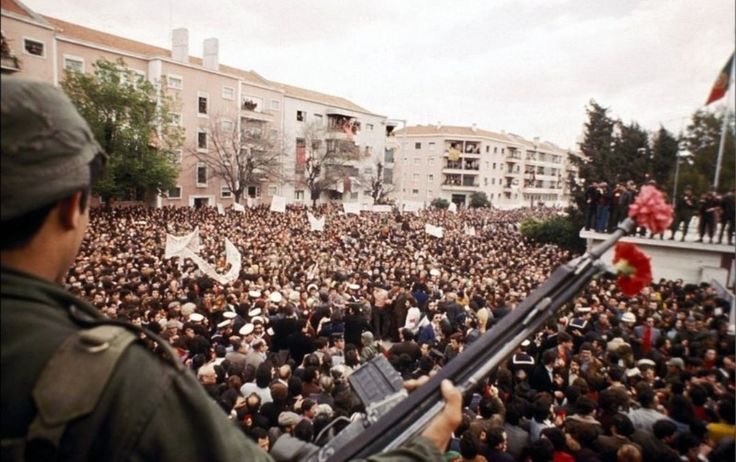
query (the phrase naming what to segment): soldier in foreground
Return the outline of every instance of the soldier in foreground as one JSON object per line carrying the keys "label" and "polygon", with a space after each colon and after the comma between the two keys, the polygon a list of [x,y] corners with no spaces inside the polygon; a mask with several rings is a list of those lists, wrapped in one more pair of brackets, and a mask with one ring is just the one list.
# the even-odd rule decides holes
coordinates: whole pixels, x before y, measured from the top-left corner
{"label": "soldier in foreground", "polygon": [[[79,249],[87,228],[91,185],[101,173],[106,156],[87,125],[63,92],[47,84],[3,77],[0,109],[2,116],[2,171],[1,196],[3,237],[2,242],[2,460],[271,460],[268,455],[236,428],[167,346],[167,342],[142,328],[103,318],[92,305],[67,293],[61,285]],[[377,461],[443,460],[442,454],[461,417],[461,397],[459,391],[446,381],[441,389],[448,404],[419,437],[406,446],[370,458]],[[155,341],[166,352],[161,359],[146,348],[144,339]]]}

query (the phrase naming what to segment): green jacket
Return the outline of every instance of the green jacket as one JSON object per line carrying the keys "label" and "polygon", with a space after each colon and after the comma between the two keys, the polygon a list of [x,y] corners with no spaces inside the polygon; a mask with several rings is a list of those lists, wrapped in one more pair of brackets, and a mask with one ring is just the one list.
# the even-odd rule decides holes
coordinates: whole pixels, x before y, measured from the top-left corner
{"label": "green jacket", "polygon": [[[92,413],[69,424],[58,448],[58,460],[155,461],[271,461],[271,457],[262,451],[231,422],[190,372],[167,362],[156,356],[140,342],[134,342],[122,355],[95,409]],[[3,267],[1,275],[1,348],[0,353],[2,373],[1,438],[5,442],[24,438],[36,414],[36,409],[31,392],[47,362],[65,339],[84,328],[69,315],[71,305],[91,319],[103,319],[94,307],[68,293],[61,287],[33,276]],[[377,462],[443,460],[442,455],[428,440],[420,437],[405,446],[368,459]],[[70,370],[76,375],[86,371]]]}

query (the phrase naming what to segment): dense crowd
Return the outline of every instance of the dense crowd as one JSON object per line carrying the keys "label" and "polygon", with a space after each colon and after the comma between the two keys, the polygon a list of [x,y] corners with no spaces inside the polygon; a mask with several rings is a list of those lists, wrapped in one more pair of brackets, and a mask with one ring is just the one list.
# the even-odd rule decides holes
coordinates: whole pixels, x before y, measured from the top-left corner
{"label": "dense crowd", "polygon": [[[525,218],[554,215],[556,210],[425,210],[415,214],[380,214],[345,215],[327,204],[314,213],[328,218],[324,232],[310,232],[304,208],[289,208],[286,213],[274,213],[263,207],[220,215],[214,208],[99,208],[92,211],[89,231],[67,281],[70,291],[89,300],[108,317],[143,325],[170,345],[237,426],[277,460],[298,460],[335,433],[322,430],[339,417],[349,417],[363,409],[346,379],[352,371],[376,355],[384,354],[406,381],[434,373],[507,314],[557,266],[574,256],[558,247],[533,245],[520,235],[517,224]],[[734,336],[728,325],[728,304],[710,286],[660,280],[632,299],[621,294],[614,281],[604,278],[592,282],[570,305],[568,310],[526,341],[505,364],[467,397],[463,421],[448,449],[447,460],[538,461],[734,460]],[[239,279],[224,286],[202,275],[190,259],[163,258],[166,234],[183,235],[199,228],[202,247],[198,254],[224,274],[227,269],[223,239],[229,238],[243,255]],[[441,240],[425,233],[426,222],[444,228]],[[476,237],[465,234],[467,225],[476,228]]]}

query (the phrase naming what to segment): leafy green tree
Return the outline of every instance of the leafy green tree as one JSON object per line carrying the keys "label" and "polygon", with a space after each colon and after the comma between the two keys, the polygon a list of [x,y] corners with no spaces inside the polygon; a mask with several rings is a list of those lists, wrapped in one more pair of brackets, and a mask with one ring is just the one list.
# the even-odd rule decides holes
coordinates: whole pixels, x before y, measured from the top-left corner
{"label": "leafy green tree", "polygon": [[[699,110],[693,115],[684,137],[684,144],[693,154],[693,166],[686,163],[681,164],[679,182],[680,186],[691,185],[698,194],[711,189],[715,173],[724,113],[715,113]],[[725,191],[735,189],[736,173],[734,167],[734,113],[730,110],[726,115],[729,119],[724,149],[724,154],[719,177],[719,191]]]}
{"label": "leafy green tree", "polygon": [[611,153],[611,159],[614,163],[613,168],[607,176],[599,178],[613,187],[615,183],[633,180],[638,184],[642,183],[645,178],[645,173],[651,174],[651,153],[648,133],[636,122],[627,124],[617,121]]}
{"label": "leafy green tree", "polygon": [[491,207],[491,203],[487,196],[485,192],[480,191],[478,192],[473,192],[470,196],[469,208],[487,208]]}
{"label": "leafy green tree", "polygon": [[653,178],[662,189],[667,192],[671,192],[673,186],[675,161],[679,148],[678,141],[673,134],[663,127],[660,127],[653,137],[651,153],[651,161],[649,170]]}
{"label": "leafy green tree", "polygon": [[130,71],[122,60],[114,62],[102,59],[94,63],[94,71],[91,75],[67,70],[61,85],[86,120],[109,157],[105,174],[95,187],[95,192],[105,200],[111,199],[152,201],[156,195],[175,187],[178,171],[175,161],[175,153],[183,144],[183,130],[170,122],[170,108],[173,101],[161,89]]}
{"label": "leafy green tree", "polygon": [[430,205],[435,208],[440,209],[448,209],[450,204],[448,200],[443,198],[436,198],[431,201]]}
{"label": "leafy green tree", "polygon": [[570,220],[566,217],[562,216],[556,216],[549,219],[542,221],[535,219],[528,219],[522,222],[520,226],[520,231],[522,235],[534,242],[541,244],[553,244],[575,252],[582,252],[585,247],[584,241],[578,237],[579,228]]}

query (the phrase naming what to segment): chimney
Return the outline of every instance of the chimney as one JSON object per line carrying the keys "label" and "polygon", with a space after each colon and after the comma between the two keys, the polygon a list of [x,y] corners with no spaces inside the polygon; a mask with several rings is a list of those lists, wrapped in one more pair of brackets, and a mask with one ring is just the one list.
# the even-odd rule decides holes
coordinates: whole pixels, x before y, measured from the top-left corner
{"label": "chimney", "polygon": [[474,122],[472,125],[472,128],[471,128],[473,132],[477,132],[477,126]]}
{"label": "chimney", "polygon": [[534,137],[534,142],[535,144],[539,144],[540,140],[541,139],[537,136],[538,137]]}
{"label": "chimney", "polygon": [[172,36],[172,58],[176,61],[184,63],[189,63],[189,56],[188,37],[189,39],[188,29],[184,28],[173,29]]}
{"label": "chimney", "polygon": [[219,43],[217,38],[209,38],[204,40],[203,45],[203,61],[204,67],[211,70],[218,71],[219,69]]}

